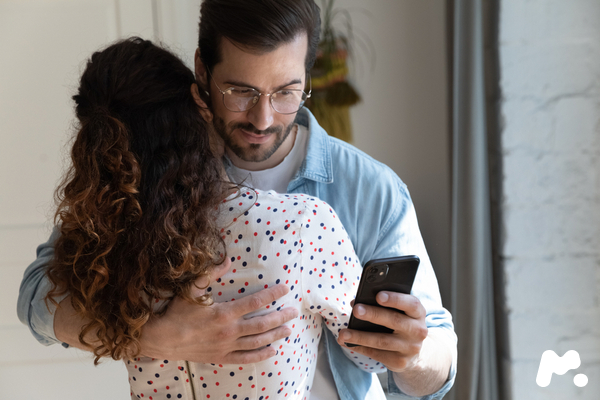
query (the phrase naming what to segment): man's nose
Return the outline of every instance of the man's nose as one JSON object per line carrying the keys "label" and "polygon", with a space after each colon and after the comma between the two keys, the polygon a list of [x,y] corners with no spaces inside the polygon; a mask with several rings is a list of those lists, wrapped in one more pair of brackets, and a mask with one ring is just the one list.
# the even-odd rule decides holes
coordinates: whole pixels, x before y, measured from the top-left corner
{"label": "man's nose", "polygon": [[270,100],[270,96],[261,95],[263,96],[260,96],[257,104],[248,111],[247,117],[249,121],[256,129],[261,130],[265,130],[273,125],[274,121],[274,116],[275,110],[271,107]]}

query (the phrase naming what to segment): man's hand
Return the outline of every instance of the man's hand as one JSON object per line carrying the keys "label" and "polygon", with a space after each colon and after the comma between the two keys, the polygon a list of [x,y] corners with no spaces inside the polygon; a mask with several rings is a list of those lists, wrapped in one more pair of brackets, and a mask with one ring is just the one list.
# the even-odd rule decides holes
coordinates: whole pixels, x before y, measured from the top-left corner
{"label": "man's hand", "polygon": [[[290,292],[286,285],[277,285],[232,302],[214,304],[210,306],[199,306],[178,298],[172,300],[163,316],[150,320],[143,328],[141,340],[142,354],[146,356],[175,360],[186,360],[199,363],[242,364],[254,363],[270,358],[276,354],[276,350],[266,346],[291,334],[291,329],[281,325],[299,315],[296,308],[287,308],[262,316],[246,319],[242,317],[272,302]],[[214,281],[226,273],[231,265],[230,259],[211,270],[211,280]],[[207,287],[206,277],[201,277],[195,285],[199,288]],[[204,294],[204,290],[196,290],[193,295],[198,296]]]}
{"label": "man's hand", "polygon": [[142,354],[146,356],[175,360],[185,360],[201,363],[244,364],[258,362],[276,355],[276,350],[270,347],[263,347],[291,334],[291,329],[281,325],[296,317],[299,312],[294,308],[287,308],[265,315],[245,320],[242,316],[268,304],[288,293],[290,289],[284,285],[277,285],[233,302],[223,303],[215,303],[210,306],[199,306],[180,299],[173,299],[165,315],[150,321],[143,328],[141,340]]}
{"label": "man's hand", "polygon": [[382,363],[390,370],[394,372],[395,381],[406,394],[414,396],[421,396],[433,393],[440,389],[447,378],[452,360],[451,348],[443,340],[438,340],[437,332],[429,332],[426,325],[426,310],[415,296],[404,294],[384,291],[377,294],[377,303],[386,307],[404,311],[405,315],[397,312],[379,307],[360,304],[354,305],[353,314],[357,318],[394,329],[393,333],[375,333],[346,329],[341,331],[337,342],[343,346],[345,342],[360,345],[351,349]]}
{"label": "man's hand", "polygon": [[[150,320],[143,328],[140,341],[142,355],[157,358],[172,360],[185,360],[202,363],[215,363],[244,364],[262,361],[275,355],[276,350],[266,346],[291,334],[291,329],[282,325],[297,316],[298,310],[291,307],[246,320],[243,316],[272,302],[288,293],[290,289],[284,285],[277,285],[233,302],[223,303],[215,303],[210,306],[199,306],[178,298],[173,299],[164,315]],[[78,335],[86,321],[75,315],[68,296],[57,310],[54,321],[55,332],[58,339],[80,349],[91,351],[79,342]],[[232,263],[226,262],[211,271],[211,280],[215,280],[226,273]],[[197,287],[205,287],[208,282],[202,276],[197,283]],[[193,295],[198,296],[205,292],[198,290]],[[94,338],[88,336],[88,341],[93,342]]]}
{"label": "man's hand", "polygon": [[341,331],[338,341],[342,345],[346,342],[364,346],[351,349],[382,363],[391,371],[400,372],[414,365],[428,332],[425,320],[426,311],[418,299],[412,295],[390,292],[379,292],[376,298],[378,303],[383,306],[405,311],[406,315],[380,307],[357,304],[353,307],[353,314],[357,318],[390,328],[395,331],[391,334],[366,332],[346,329]]}

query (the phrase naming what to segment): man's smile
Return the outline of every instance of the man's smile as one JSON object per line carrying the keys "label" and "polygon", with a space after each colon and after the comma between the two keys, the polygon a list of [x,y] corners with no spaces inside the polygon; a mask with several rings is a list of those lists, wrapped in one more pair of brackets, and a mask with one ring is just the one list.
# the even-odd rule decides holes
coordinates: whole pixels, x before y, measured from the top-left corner
{"label": "man's smile", "polygon": [[271,139],[272,133],[267,133],[259,134],[255,133],[239,128],[239,130],[246,141],[251,144],[263,144],[267,142]]}

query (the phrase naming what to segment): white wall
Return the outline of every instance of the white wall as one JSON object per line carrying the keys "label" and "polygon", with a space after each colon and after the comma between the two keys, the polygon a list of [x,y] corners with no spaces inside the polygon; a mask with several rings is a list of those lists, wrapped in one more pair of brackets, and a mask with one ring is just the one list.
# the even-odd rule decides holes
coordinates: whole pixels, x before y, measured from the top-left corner
{"label": "white wall", "polygon": [[[121,362],[104,361],[100,367],[94,367],[89,356],[76,350],[66,350],[59,346],[45,347],[39,344],[19,321],[15,312],[19,285],[25,268],[35,257],[35,246],[47,239],[51,225],[53,191],[60,175],[73,116],[71,99],[85,60],[95,49],[122,36],[137,34],[151,39],[154,33],[152,2],[144,0],[64,0],[51,2],[42,0],[3,0],[0,4],[0,141],[0,303],[0,399],[109,399],[126,398],[128,391],[127,373]],[[158,3],[158,32],[164,32],[164,38],[178,42],[173,47],[189,55],[193,54],[199,1],[187,1],[170,8]]]}
{"label": "white wall", "polygon": [[[95,368],[86,354],[58,346],[44,347],[38,344],[18,320],[15,312],[18,289],[24,269],[35,257],[35,246],[47,239],[51,225],[53,191],[61,172],[73,116],[71,98],[85,59],[101,46],[120,37],[136,34],[152,39],[156,33],[190,63],[196,42],[199,0],[55,0],[2,0],[0,6],[0,301],[4,305],[0,309],[0,399],[66,399],[77,398],[100,399],[124,398],[128,387],[126,375],[121,363],[105,361],[101,367]],[[409,186],[419,214],[422,230],[434,265],[446,265],[448,258],[448,218],[449,200],[446,104],[444,2],[440,0],[381,0],[366,2],[358,0],[338,0],[339,6],[367,8],[370,13],[352,12],[356,27],[364,30],[374,44],[377,57],[373,72],[365,71],[352,75],[364,101],[352,110],[356,146],[392,167]]]}
{"label": "white wall", "polygon": [[[600,3],[596,0],[546,0],[512,1],[501,1],[500,26],[501,89],[503,94],[502,113],[504,124],[502,139],[504,174],[504,197],[503,204],[505,240],[503,251],[507,281],[506,291],[509,316],[513,395],[514,400],[545,399],[597,399],[600,386],[600,310],[599,306],[600,240],[600,26]],[[582,367],[563,376],[554,376],[548,388],[539,388],[535,381],[541,355],[546,350],[554,350],[560,357],[568,350],[579,351]],[[573,377],[578,373],[587,374],[590,383],[581,389],[574,385]]]}

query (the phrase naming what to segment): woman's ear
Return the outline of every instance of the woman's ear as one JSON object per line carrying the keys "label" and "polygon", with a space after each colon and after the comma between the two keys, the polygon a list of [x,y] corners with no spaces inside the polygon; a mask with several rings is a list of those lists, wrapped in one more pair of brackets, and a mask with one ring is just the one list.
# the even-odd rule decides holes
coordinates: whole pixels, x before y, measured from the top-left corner
{"label": "woman's ear", "polygon": [[213,115],[206,103],[202,99],[200,95],[198,85],[195,83],[193,83],[190,88],[190,90],[195,102],[197,105],[200,113],[204,120],[209,123],[213,121]]}

